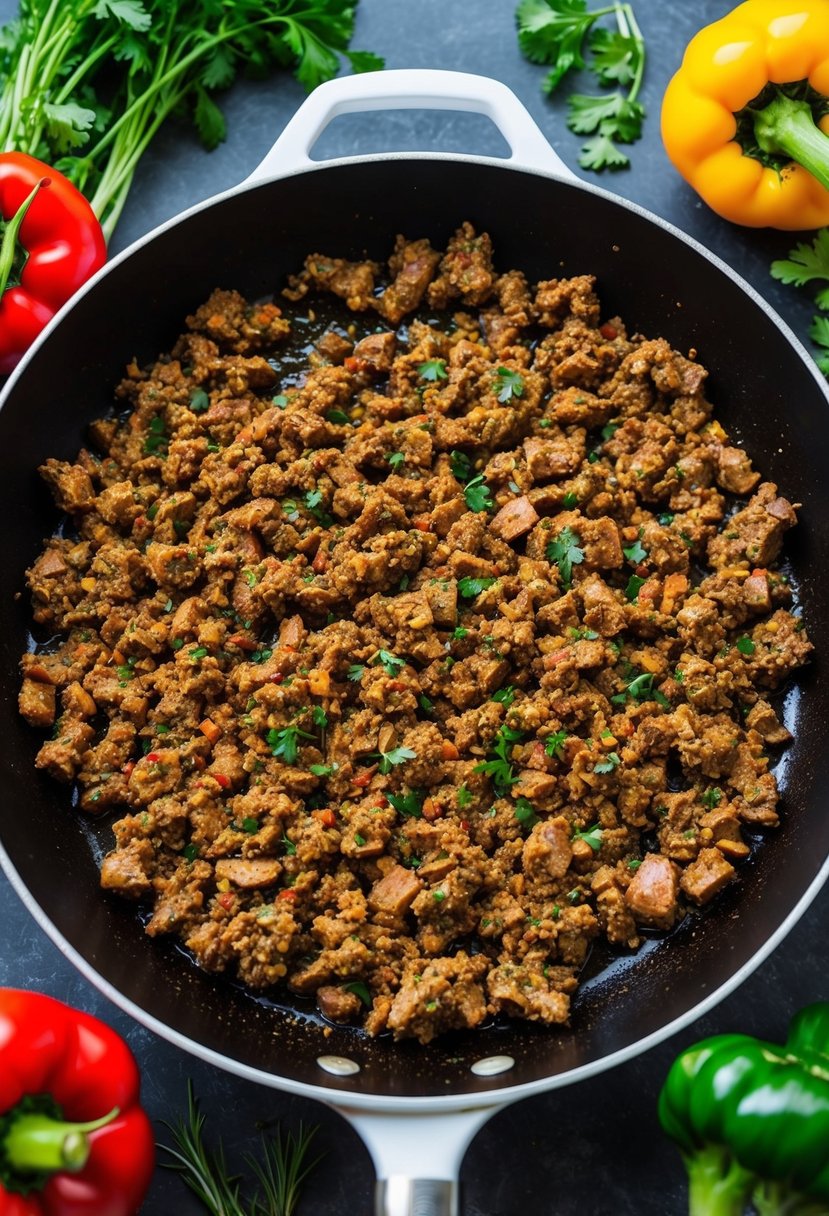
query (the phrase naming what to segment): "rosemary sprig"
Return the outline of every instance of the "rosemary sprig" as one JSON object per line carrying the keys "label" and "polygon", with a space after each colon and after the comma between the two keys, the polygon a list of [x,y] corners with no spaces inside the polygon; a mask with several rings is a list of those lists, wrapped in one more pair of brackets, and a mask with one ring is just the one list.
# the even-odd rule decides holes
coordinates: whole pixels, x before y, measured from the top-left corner
{"label": "rosemary sprig", "polygon": [[188,1106],[186,1116],[173,1124],[165,1124],[173,1136],[175,1147],[162,1144],[158,1147],[172,1159],[165,1167],[175,1170],[212,1216],[292,1216],[298,1205],[303,1183],[321,1160],[320,1155],[309,1161],[309,1150],[317,1129],[300,1126],[297,1132],[282,1133],[278,1126],[273,1140],[265,1140],[262,1159],[246,1154],[245,1163],[258,1182],[258,1189],[249,1199],[242,1194],[242,1178],[230,1173],[222,1141],[212,1150],[205,1142],[204,1131],[205,1118],[194,1095],[192,1085],[188,1081]]}

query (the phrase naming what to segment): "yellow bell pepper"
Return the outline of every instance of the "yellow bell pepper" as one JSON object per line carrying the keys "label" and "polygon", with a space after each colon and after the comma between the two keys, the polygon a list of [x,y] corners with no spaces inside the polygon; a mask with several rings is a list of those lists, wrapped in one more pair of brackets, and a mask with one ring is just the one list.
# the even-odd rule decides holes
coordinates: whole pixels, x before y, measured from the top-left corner
{"label": "yellow bell pepper", "polygon": [[812,229],[829,224],[829,0],[746,0],[725,17],[700,31],[689,43],[681,66],[666,89],[662,111],[662,140],[673,164],[711,208],[729,221],[752,227],[766,226],[787,230]]}

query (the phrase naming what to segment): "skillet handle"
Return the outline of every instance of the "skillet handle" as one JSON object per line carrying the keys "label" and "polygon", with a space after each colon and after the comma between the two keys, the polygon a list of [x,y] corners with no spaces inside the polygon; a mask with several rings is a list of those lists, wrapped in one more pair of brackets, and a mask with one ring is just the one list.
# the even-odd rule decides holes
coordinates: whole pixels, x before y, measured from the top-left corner
{"label": "skillet handle", "polygon": [[403,69],[360,74],[334,79],[317,87],[295,113],[271,149],[247,180],[249,184],[316,167],[310,156],[311,149],[331,121],[339,115],[386,109],[435,109],[478,113],[490,118],[503,136],[511,150],[509,158],[492,158],[497,163],[532,170],[541,170],[567,180],[577,180],[551,146],[524,106],[505,84],[490,78],[466,73],[429,69]]}
{"label": "skillet handle", "polygon": [[480,1128],[500,1107],[496,1106],[443,1113],[406,1114],[374,1113],[335,1106],[336,1110],[348,1120],[362,1138],[372,1157],[377,1175],[374,1216],[459,1216],[458,1175],[462,1159],[471,1141]]}

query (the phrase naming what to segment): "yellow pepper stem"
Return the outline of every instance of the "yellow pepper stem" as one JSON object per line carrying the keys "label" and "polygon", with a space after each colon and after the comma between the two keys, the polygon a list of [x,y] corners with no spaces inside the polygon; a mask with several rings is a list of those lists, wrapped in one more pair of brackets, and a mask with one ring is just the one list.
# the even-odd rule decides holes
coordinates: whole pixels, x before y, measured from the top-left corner
{"label": "yellow pepper stem", "polygon": [[829,190],[829,138],[815,123],[810,106],[806,101],[792,99],[779,92],[774,100],[754,115],[754,133],[759,147],[767,153],[787,156],[811,173],[821,185]]}

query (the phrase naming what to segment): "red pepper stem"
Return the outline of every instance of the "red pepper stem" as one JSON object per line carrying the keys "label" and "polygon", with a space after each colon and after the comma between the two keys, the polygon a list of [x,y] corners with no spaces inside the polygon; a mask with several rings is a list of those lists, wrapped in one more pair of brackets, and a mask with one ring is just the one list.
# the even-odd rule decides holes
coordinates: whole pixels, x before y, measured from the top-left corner
{"label": "red pepper stem", "polygon": [[779,92],[776,98],[754,116],[754,131],[757,144],[765,153],[786,155],[811,173],[822,186],[829,190],[829,138],[815,123],[811,108],[807,102],[790,98]]}
{"label": "red pepper stem", "polygon": [[49,1173],[62,1172],[77,1173],[86,1165],[91,1149],[89,1134],[113,1121],[120,1111],[117,1107],[99,1119],[85,1123],[69,1123],[41,1113],[25,1113],[14,1119],[6,1134],[4,1143],[5,1157],[10,1167],[17,1173]]}
{"label": "red pepper stem", "polygon": [[0,299],[6,290],[9,278],[13,269],[18,245],[18,236],[20,228],[29,208],[40,190],[50,185],[50,178],[42,178],[35,185],[30,193],[20,206],[15,214],[6,224],[0,247]]}

